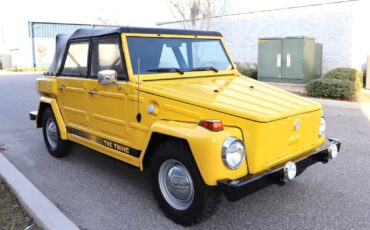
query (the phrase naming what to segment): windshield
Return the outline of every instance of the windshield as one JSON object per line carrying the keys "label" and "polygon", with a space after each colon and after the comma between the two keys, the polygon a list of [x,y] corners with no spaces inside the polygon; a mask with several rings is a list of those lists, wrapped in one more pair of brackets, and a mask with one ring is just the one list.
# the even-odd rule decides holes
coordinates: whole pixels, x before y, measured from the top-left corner
{"label": "windshield", "polygon": [[219,70],[228,70],[233,68],[220,40],[218,39],[203,39],[181,38],[162,38],[140,37],[128,37],[127,40],[134,75],[138,73],[138,63],[140,58],[140,74],[150,74],[162,72],[176,72],[181,74],[188,71],[199,71],[212,70],[216,72]]}

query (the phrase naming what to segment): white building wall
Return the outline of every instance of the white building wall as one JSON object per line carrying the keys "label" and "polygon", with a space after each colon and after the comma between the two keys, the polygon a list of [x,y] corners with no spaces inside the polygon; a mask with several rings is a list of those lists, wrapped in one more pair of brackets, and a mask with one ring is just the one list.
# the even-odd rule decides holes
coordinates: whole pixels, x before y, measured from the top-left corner
{"label": "white building wall", "polygon": [[352,32],[351,28],[353,17],[347,14],[336,14],[306,15],[276,15],[267,17],[229,18],[215,20],[212,29],[221,31],[225,38],[233,56],[236,61],[257,63],[258,53],[258,38],[263,37],[307,36],[315,38],[317,43],[323,43],[323,71],[336,67],[343,66],[351,66]]}
{"label": "white building wall", "polygon": [[48,67],[52,61],[53,55],[54,57],[56,39],[54,38],[35,38],[35,60],[37,64],[38,67]]}
{"label": "white building wall", "polygon": [[[220,31],[223,35],[230,50],[236,62],[246,63],[257,63],[258,53],[258,38],[264,37],[306,36],[315,38],[317,43],[323,43],[323,72],[336,67],[359,67],[358,63],[366,60],[366,56],[362,59],[357,57],[353,52],[354,41],[357,41],[354,34],[354,23],[358,21],[357,16],[359,14],[357,6],[359,2],[347,2],[349,3],[334,4],[282,10],[227,16],[212,19],[210,30]],[[181,24],[164,24],[160,27],[180,28]],[[355,43],[356,47],[361,46]],[[353,59],[361,59],[356,61]]]}
{"label": "white building wall", "polygon": [[[31,39],[27,37],[28,31],[27,22],[21,23],[16,26],[2,22],[3,24],[0,25],[1,38],[0,41],[0,52],[7,55],[11,55],[11,67],[28,67],[32,66],[32,52]],[[18,23],[18,21],[15,22]]]}
{"label": "white building wall", "polygon": [[370,19],[370,1],[366,0],[362,0],[357,6],[355,12],[354,10],[355,16],[353,29],[353,33],[352,60],[352,66],[356,68],[361,68],[365,71],[367,63],[367,58],[370,54],[370,29],[369,25]]}

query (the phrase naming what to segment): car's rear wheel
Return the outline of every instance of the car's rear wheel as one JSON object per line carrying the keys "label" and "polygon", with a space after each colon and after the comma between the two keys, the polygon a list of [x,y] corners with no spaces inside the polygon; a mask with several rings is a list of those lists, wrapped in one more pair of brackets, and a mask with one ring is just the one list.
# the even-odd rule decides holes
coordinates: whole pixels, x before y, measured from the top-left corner
{"label": "car's rear wheel", "polygon": [[204,219],[208,218],[215,212],[220,201],[220,193],[215,189],[205,185],[201,177],[195,162],[187,145],[180,141],[169,141],[159,145],[155,152],[151,163],[153,168],[153,191],[156,199],[160,207],[163,211],[165,215],[175,222],[186,226],[193,225]]}
{"label": "car's rear wheel", "polygon": [[61,139],[59,129],[55,118],[51,108],[50,107],[45,109],[42,118],[42,125],[44,140],[45,143],[49,153],[53,156],[58,158],[63,157],[69,154],[70,152],[71,147],[71,143],[69,141]]}

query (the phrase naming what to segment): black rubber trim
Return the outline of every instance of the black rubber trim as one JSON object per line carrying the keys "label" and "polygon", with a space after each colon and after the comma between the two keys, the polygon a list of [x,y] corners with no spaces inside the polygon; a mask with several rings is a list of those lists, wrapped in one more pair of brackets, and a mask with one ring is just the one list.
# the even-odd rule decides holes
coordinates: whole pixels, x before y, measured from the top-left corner
{"label": "black rubber trim", "polygon": [[[258,174],[250,175],[234,180],[224,179],[217,182],[219,187],[229,201],[236,201],[259,190],[274,184],[281,185],[285,185],[284,176],[284,172],[283,168],[286,162],[285,163],[277,166],[267,171]],[[297,169],[297,177],[301,174],[310,166],[316,163],[321,162],[325,164],[329,161],[328,150],[329,147],[332,143],[337,145],[338,151],[340,150],[341,143],[339,140],[332,138],[326,143],[322,145],[317,149],[311,152],[302,158],[295,159],[289,160],[296,163]]]}

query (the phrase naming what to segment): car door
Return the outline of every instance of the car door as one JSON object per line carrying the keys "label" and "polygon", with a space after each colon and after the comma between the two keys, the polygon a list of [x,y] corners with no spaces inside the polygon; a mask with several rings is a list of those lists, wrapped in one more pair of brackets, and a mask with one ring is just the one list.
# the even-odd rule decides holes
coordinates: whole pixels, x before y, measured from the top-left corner
{"label": "car door", "polygon": [[89,129],[89,122],[87,100],[86,81],[88,74],[89,40],[82,40],[80,41],[74,41],[69,44],[63,67],[60,76],[57,77],[58,94],[57,99],[60,106],[61,112],[67,126],[79,129]]}
{"label": "car door", "polygon": [[[92,38],[91,64],[90,77],[87,83],[87,90],[88,94],[87,99],[87,103],[89,107],[89,116],[93,133],[98,137],[97,142],[105,146],[113,149],[122,153],[128,154],[128,140],[129,132],[127,118],[127,107],[128,93],[127,76],[123,59],[120,38],[117,36],[112,36],[108,37]],[[107,85],[109,86],[98,84],[97,76],[100,70],[116,70],[118,78],[117,84]]]}

